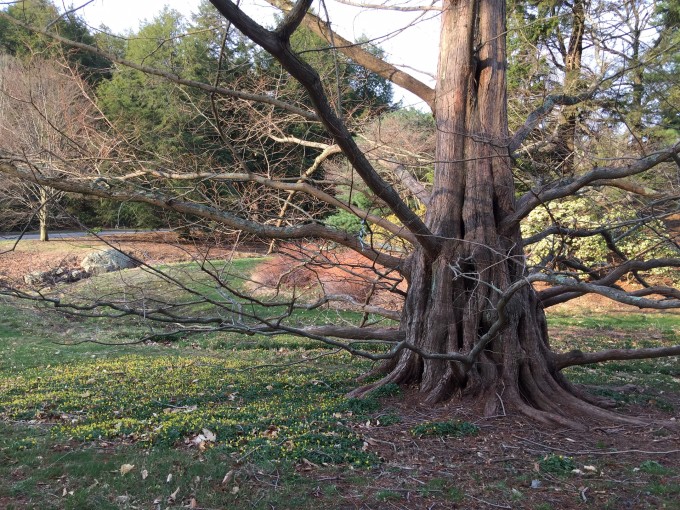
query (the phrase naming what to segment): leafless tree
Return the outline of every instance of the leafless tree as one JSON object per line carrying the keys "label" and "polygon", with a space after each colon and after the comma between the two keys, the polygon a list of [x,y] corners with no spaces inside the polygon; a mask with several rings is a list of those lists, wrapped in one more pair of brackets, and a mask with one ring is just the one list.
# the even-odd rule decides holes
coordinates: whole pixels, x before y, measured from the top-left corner
{"label": "leafless tree", "polygon": [[[400,313],[373,301],[373,288],[362,294],[327,292],[315,301],[279,293],[272,299],[227,287],[221,272],[204,265],[222,296],[203,295],[179,281],[194,302],[210,303],[218,312],[196,316],[186,314],[186,305],[150,297],[142,302],[122,301],[68,304],[46,295],[47,300],[88,313],[103,304],[121,313],[134,313],[194,330],[208,328],[265,334],[294,333],[381,361],[382,379],[352,392],[357,397],[387,383],[417,385],[426,403],[457,397],[479,404],[490,417],[502,408],[525,414],[540,422],[580,427],[589,422],[640,422],[601,408],[602,401],[573,386],[560,371],[566,367],[615,359],[636,359],[680,354],[680,347],[557,353],[550,350],[544,308],[592,292],[639,307],[666,309],[680,306],[680,291],[671,287],[652,284],[640,275],[640,288],[626,291],[617,284],[624,276],[680,266],[677,241],[663,231],[659,237],[676,255],[661,257],[623,254],[611,234],[612,225],[576,229],[557,222],[524,241],[519,226],[532,212],[565,198],[595,190],[641,187],[633,179],[678,159],[680,141],[642,155],[603,157],[591,165],[581,164],[555,180],[521,183],[525,191],[518,196],[512,160],[528,149],[524,144],[555,111],[584,103],[613,82],[608,74],[593,79],[586,91],[567,86],[544,98],[512,134],[508,127],[506,80],[506,8],[504,0],[444,0],[441,4],[441,37],[437,81],[433,88],[333,32],[332,24],[311,12],[312,0],[270,0],[284,14],[275,29],[264,28],[230,0],[210,0],[230,24],[272,56],[306,92],[302,101],[291,103],[278,89],[247,91],[192,80],[107,54],[111,60],[169,80],[179,87],[199,89],[249,109],[273,127],[234,143],[217,108],[212,119],[235,160],[231,167],[200,168],[172,167],[172,162],[136,161],[118,166],[102,178],[63,178],[36,171],[30,155],[1,153],[0,171],[14,178],[71,193],[145,203],[264,238],[301,243],[283,250],[296,253],[301,268],[316,275],[322,266],[339,266],[348,279],[356,275],[404,298]],[[413,93],[430,106],[434,118],[433,155],[385,142],[378,129],[350,130],[348,116],[329,98],[328,85],[290,44],[291,36],[302,24],[326,39],[329,50],[341,52],[359,64]],[[602,237],[616,256],[593,269],[579,260],[557,273],[548,266],[529,268],[524,248],[551,235],[573,238]],[[294,322],[294,310],[324,307],[330,302],[344,302],[367,313],[399,320],[396,327],[373,325],[363,319],[360,325],[305,326]],[[262,153],[259,161],[241,156],[243,140],[309,149],[316,158],[293,178],[275,172]],[[317,213],[332,208],[355,216],[365,228],[359,234],[330,228]],[[326,130],[326,140],[305,140],[287,133],[281,117]],[[317,168],[339,150],[349,168],[331,180]],[[216,203],[214,190],[229,185],[239,190],[239,207],[225,208]],[[371,205],[365,209],[337,192],[339,184],[371,195]],[[579,70],[581,36],[579,27],[567,52],[570,72]],[[661,191],[642,213],[655,217],[662,204],[677,204],[678,197]],[[360,340],[387,344],[385,352],[362,351]],[[265,207],[252,207],[265,192],[279,198]],[[353,251],[358,257],[343,259],[328,243]],[[63,43],[102,54],[100,50],[44,33]],[[292,263],[277,280],[312,277],[295,275]],[[393,251],[392,237],[409,246],[408,252]],[[558,125],[572,130],[574,120],[569,115]],[[428,163],[432,165],[432,181],[422,180]],[[179,190],[165,185],[169,181],[188,184]],[[537,292],[532,285],[538,281],[548,285]]]}
{"label": "leafless tree", "polygon": [[[96,112],[91,102],[84,96],[82,80],[70,69],[53,60],[47,61],[38,56],[30,61],[22,61],[10,56],[1,56],[0,61],[0,150],[5,154],[23,158],[31,163],[28,169],[32,172],[57,178],[76,160],[83,162],[84,151],[89,151],[96,147],[97,153],[102,149],[102,138],[95,135]],[[53,206],[63,194],[58,190],[24,180],[6,179],[2,187],[2,198],[6,205],[7,215],[4,219],[6,228],[24,224],[26,217],[37,217],[40,228],[40,239],[45,242],[49,239],[48,224]]]}

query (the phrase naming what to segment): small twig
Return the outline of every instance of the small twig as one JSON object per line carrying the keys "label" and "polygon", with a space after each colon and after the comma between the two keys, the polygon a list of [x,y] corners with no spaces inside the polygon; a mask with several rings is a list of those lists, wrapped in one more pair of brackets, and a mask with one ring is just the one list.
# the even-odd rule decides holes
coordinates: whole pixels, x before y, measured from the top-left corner
{"label": "small twig", "polygon": [[559,451],[571,455],[614,455],[632,453],[656,455],[668,455],[676,453],[680,453],[680,449],[661,451],[648,451],[635,449],[625,450],[598,451],[596,450],[584,450],[572,451],[539,443],[528,439],[513,435],[516,439],[536,445],[549,450]]}
{"label": "small twig", "polygon": [[465,496],[472,499],[488,505],[497,508],[509,509],[510,510],[512,509],[512,507],[507,505],[497,504],[478,498],[466,493]]}

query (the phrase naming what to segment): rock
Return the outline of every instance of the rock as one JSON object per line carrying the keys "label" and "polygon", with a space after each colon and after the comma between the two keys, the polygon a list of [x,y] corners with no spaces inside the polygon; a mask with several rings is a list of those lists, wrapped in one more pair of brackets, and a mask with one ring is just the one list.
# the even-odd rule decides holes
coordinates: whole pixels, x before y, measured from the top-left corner
{"label": "rock", "polygon": [[32,286],[46,284],[53,284],[54,280],[53,271],[37,271],[24,275],[23,279],[25,283]]}
{"label": "rock", "polygon": [[32,286],[52,286],[61,283],[71,283],[91,276],[88,272],[80,269],[57,268],[52,270],[31,272],[23,277],[25,284]]}
{"label": "rock", "polygon": [[81,262],[81,266],[88,274],[95,275],[137,267],[137,262],[119,251],[114,249],[108,249],[106,250],[93,252],[87,255]]}

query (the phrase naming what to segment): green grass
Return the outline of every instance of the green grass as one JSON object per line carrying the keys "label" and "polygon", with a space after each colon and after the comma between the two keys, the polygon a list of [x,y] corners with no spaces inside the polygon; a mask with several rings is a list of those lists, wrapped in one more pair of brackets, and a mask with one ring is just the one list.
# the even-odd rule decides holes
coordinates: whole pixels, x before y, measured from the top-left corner
{"label": "green grass", "polygon": [[[256,508],[294,508],[308,505],[315,487],[303,490],[310,482],[296,473],[296,465],[306,462],[328,469],[363,469],[379,462],[355,431],[355,424],[380,409],[379,395],[364,400],[346,399],[343,395],[356,385],[355,379],[369,364],[328,350],[318,342],[288,336],[252,338],[228,333],[215,333],[131,346],[108,346],[85,342],[89,340],[123,343],[139,339],[149,332],[147,325],[130,318],[119,320],[71,318],[6,302],[0,304],[0,455],[0,496],[25,508],[117,508],[150,507],[157,498],[165,505],[177,486],[181,488],[174,504],[189,504],[192,496],[204,507],[236,507],[242,504]],[[117,291],[116,280],[97,279],[98,290]],[[231,468],[238,473],[229,487],[222,486],[222,479]],[[359,315],[333,313],[335,321],[353,319]],[[124,463],[136,466],[125,476],[119,470]],[[216,435],[215,441],[199,441],[206,431]],[[398,394],[399,388],[387,387],[382,396]],[[275,488],[262,481],[269,478],[278,480]],[[140,287],[147,276],[137,271]],[[239,266],[245,271],[252,261]]]}
{"label": "green grass", "polygon": [[580,313],[578,317],[574,317],[573,313],[550,313],[548,323],[552,326],[573,326],[587,329],[594,332],[609,331],[637,331],[654,329],[666,335],[678,335],[680,323],[680,314],[647,313],[633,314],[605,314],[595,313],[591,315]]}
{"label": "green grass", "polygon": [[576,465],[571,457],[561,455],[549,454],[542,458],[539,462],[540,472],[558,475],[565,475],[571,473],[572,470],[576,469]]}
{"label": "green grass", "polygon": [[[363,400],[344,398],[345,393],[357,385],[356,377],[372,365],[329,350],[316,341],[285,335],[273,337],[245,337],[226,332],[189,336],[170,336],[171,329],[156,326],[157,342],[126,346],[97,345],[86,340],[123,343],[137,340],[150,332],[149,325],[129,317],[120,320],[68,318],[8,301],[0,304],[0,504],[4,508],[75,509],[142,508],[190,506],[193,498],[203,508],[330,508],[341,504],[340,496],[366,488],[360,495],[376,507],[404,503],[408,491],[447,505],[462,501],[466,493],[449,478],[420,479],[411,469],[404,485],[385,484],[372,490],[374,472],[367,469],[380,463],[379,456],[366,447],[362,434],[376,426],[394,427],[395,437],[414,435],[421,437],[460,437],[477,434],[479,429],[471,423],[452,421],[401,424],[401,415],[383,404],[401,396],[401,387],[389,384]],[[624,404],[670,405],[659,391],[679,391],[677,357],[668,359],[607,363],[597,368],[577,367],[567,370],[573,381],[597,385],[599,392]],[[550,317],[551,326],[569,326],[579,338],[560,337],[553,343],[557,349],[570,350],[574,341],[584,350],[678,342],[679,316],[655,314],[638,317]],[[662,485],[662,478],[673,475],[672,468],[656,461],[639,462],[626,469],[647,479],[646,492],[673,502],[677,496],[677,484]],[[194,263],[166,266],[170,274],[191,288],[205,290],[215,300],[229,301]],[[103,291],[112,296],[123,291],[120,275],[105,275],[69,288],[71,299],[83,299]],[[126,280],[147,296],[172,297],[169,284],[138,270],[124,272]],[[360,314],[327,310],[296,313],[290,320],[301,323],[356,321]],[[507,501],[516,497],[509,487],[524,487],[535,474],[531,466],[517,466],[517,478],[486,486]],[[568,463],[557,456],[536,459],[542,473],[553,475],[567,473]],[[246,275],[258,261],[236,260],[226,281],[240,289],[245,283],[234,275]],[[606,388],[626,384],[640,385],[645,392],[623,393]],[[216,307],[203,304],[187,306],[186,310],[211,314]],[[305,473],[309,469],[330,481],[325,486]],[[126,463],[136,467],[123,476],[119,468]],[[181,303],[186,294],[173,294]],[[471,441],[486,441],[485,435]]]}

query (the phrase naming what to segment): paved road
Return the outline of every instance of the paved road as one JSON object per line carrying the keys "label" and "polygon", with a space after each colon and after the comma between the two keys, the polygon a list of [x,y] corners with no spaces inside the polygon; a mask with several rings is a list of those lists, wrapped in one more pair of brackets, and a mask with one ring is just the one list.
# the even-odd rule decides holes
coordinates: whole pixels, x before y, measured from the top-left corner
{"label": "paved road", "polygon": [[[48,233],[50,240],[64,239],[68,238],[93,237],[95,236],[88,232],[78,231],[80,232],[55,232],[57,231]],[[158,232],[164,232],[167,230],[102,230],[95,235],[99,236],[124,235],[141,233]],[[0,233],[0,241],[14,240],[14,241],[20,238],[23,240],[39,240],[39,233],[27,233],[22,236],[18,233]]]}

